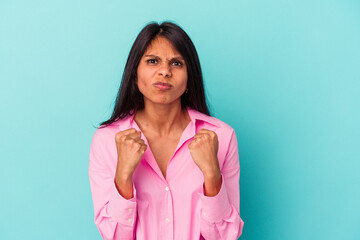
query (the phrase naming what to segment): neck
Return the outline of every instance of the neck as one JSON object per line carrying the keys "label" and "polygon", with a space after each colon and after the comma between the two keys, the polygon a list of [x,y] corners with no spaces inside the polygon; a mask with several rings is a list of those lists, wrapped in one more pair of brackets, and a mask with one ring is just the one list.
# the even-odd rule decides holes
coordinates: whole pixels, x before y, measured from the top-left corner
{"label": "neck", "polygon": [[137,123],[143,132],[150,132],[158,136],[168,136],[173,133],[178,131],[182,131],[186,126],[190,120],[190,118],[186,110],[181,110],[181,102],[173,104],[145,104],[144,109],[137,111],[134,117],[134,119]]}

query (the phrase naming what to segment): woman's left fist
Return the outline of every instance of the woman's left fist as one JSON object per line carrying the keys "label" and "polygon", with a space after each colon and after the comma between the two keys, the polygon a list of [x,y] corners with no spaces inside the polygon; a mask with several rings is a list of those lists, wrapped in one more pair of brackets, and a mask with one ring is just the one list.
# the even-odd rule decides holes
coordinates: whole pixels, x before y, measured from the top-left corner
{"label": "woman's left fist", "polygon": [[217,157],[218,147],[218,141],[217,134],[213,131],[205,129],[200,129],[198,133],[195,135],[193,140],[189,143],[188,147],[193,160],[197,165],[203,173],[205,175],[209,175],[209,176],[220,173],[220,169]]}

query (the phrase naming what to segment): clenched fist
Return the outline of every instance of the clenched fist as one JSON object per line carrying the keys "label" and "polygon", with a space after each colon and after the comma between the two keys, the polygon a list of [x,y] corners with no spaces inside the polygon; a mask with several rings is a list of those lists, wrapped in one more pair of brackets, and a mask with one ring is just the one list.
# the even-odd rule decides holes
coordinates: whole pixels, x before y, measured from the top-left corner
{"label": "clenched fist", "polygon": [[189,143],[188,147],[192,156],[193,160],[204,174],[204,176],[212,176],[220,173],[220,169],[217,157],[218,147],[218,141],[217,134],[210,130],[204,129],[200,129],[198,133],[195,135],[193,140]]}
{"label": "clenched fist", "polygon": [[133,173],[140,162],[143,155],[147,148],[147,146],[141,138],[141,132],[133,128],[131,128],[117,133],[115,137],[117,152],[118,156],[118,160],[115,178],[122,179],[120,178],[132,176]]}

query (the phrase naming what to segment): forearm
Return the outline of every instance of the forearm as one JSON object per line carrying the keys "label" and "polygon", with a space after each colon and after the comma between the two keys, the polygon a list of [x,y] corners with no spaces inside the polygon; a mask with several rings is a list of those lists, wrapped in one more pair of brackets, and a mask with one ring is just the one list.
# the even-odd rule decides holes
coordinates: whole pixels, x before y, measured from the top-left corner
{"label": "forearm", "polygon": [[130,199],[134,197],[132,175],[118,174],[116,174],[114,179],[115,185],[120,195],[126,199]]}
{"label": "forearm", "polygon": [[[238,200],[238,185],[236,184],[229,184],[230,178],[236,179],[237,173],[234,173],[239,170],[234,169],[234,172],[232,173],[228,172],[222,174],[221,181],[220,189],[215,196],[209,196],[204,193],[201,197],[202,205],[202,209],[201,216],[202,218],[200,230],[202,237],[207,240],[212,239],[235,240],[240,236],[242,231],[243,223],[242,219],[240,218],[238,210],[236,209],[237,205],[233,204]],[[230,186],[235,185],[236,189]],[[231,191],[227,192],[227,187]]]}
{"label": "forearm", "polygon": [[[137,210],[137,206],[135,197],[127,199],[125,198],[127,193],[125,191],[124,197],[120,194],[119,190],[124,190],[121,187],[117,188],[114,179],[99,176],[103,175],[96,171],[90,171],[90,181],[93,198],[94,206],[95,223],[103,239],[109,240],[122,239],[131,239],[135,230],[135,226]],[[131,193],[134,191],[134,196],[137,196],[134,188]]]}
{"label": "forearm", "polygon": [[213,172],[204,174],[204,195],[209,197],[216,196],[219,192],[221,188],[222,182],[221,172],[219,171],[215,171]]}

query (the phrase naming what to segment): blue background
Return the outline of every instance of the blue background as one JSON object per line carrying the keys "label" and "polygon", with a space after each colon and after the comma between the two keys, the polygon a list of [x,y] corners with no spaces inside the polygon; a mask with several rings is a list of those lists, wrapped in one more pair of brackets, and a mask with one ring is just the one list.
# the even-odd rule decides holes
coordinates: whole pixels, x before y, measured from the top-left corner
{"label": "blue background", "polygon": [[132,44],[142,27],[150,21],[173,20],[189,34],[198,50],[203,70],[208,100],[213,115],[231,125],[237,133],[239,145],[241,170],[241,216],[245,223],[242,240],[360,239],[360,174],[359,131],[360,113],[360,2],[347,0],[302,0],[288,1],[282,0],[262,1],[258,0],[220,1],[101,1],[69,0],[39,1],[1,0],[0,5],[0,97],[1,115],[0,156],[1,160],[0,239],[102,239],[95,225],[88,175],[88,157],[90,144],[96,125],[110,117],[126,59]]}

